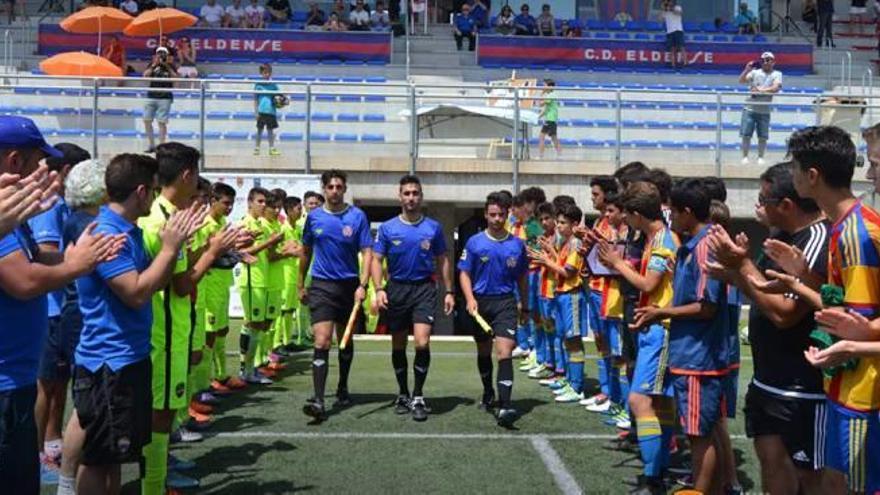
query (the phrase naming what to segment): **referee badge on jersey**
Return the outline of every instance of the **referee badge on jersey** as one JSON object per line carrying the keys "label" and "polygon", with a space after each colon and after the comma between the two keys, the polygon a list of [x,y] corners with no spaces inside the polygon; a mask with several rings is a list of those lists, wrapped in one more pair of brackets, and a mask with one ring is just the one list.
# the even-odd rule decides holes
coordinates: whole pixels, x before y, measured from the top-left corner
{"label": "referee badge on jersey", "polygon": [[517,265],[517,258],[513,256],[511,256],[507,258],[506,263],[509,268],[515,268]]}
{"label": "referee badge on jersey", "polygon": [[429,251],[431,247],[431,243],[429,239],[423,239],[420,244],[420,248],[425,251]]}
{"label": "referee badge on jersey", "polygon": [[345,225],[342,230],[342,233],[344,237],[351,237],[353,234],[353,230],[351,226],[347,225]]}

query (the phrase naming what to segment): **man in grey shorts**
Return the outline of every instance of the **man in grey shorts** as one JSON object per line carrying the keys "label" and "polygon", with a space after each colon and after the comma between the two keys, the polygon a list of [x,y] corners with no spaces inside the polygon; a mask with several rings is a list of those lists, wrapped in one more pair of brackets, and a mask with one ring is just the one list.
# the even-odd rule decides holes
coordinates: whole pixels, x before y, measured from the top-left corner
{"label": "man in grey shorts", "polygon": [[[149,145],[146,152],[151,153],[155,151],[155,142],[152,123],[154,119],[158,121],[159,139],[160,144],[166,142],[167,127],[173,96],[172,91],[148,91],[143,115],[145,130]],[[156,79],[166,79],[180,77],[175,69],[168,49],[161,45],[156,51],[150,64],[144,72],[143,76],[151,79],[149,88],[173,88],[173,82],[167,81],[160,81]]]}
{"label": "man in grey shorts", "polygon": [[738,81],[749,85],[750,94],[742,114],[740,134],[742,138],[742,164],[749,164],[749,153],[752,135],[757,131],[758,139],[758,165],[764,165],[764,156],[769,136],[769,132],[772,94],[779,92],[782,86],[782,73],[774,69],[775,59],[774,54],[768,51],[761,55],[760,68],[756,68],[754,62],[747,63]]}

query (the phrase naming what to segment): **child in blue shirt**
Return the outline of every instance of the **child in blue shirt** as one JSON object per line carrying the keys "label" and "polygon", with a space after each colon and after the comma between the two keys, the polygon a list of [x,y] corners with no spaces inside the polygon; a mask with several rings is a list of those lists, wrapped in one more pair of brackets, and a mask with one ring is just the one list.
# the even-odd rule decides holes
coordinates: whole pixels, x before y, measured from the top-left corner
{"label": "child in blue shirt", "polygon": [[[269,144],[269,156],[279,156],[280,152],[275,146],[274,142],[275,138],[274,134],[274,130],[278,128],[275,101],[276,94],[270,93],[279,91],[278,87],[275,83],[265,82],[260,82],[255,84],[254,90],[262,93],[256,93],[254,102],[256,117],[256,123],[257,129],[254,155],[259,156],[263,130],[265,127]],[[271,80],[272,74],[272,67],[268,64],[262,64],[260,67],[260,75],[266,80]]]}

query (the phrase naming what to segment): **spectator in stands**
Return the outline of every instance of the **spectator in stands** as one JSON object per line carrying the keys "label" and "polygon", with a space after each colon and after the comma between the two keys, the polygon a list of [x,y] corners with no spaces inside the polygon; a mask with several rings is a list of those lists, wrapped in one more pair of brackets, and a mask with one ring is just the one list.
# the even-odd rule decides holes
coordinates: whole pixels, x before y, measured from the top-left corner
{"label": "spectator in stands", "polygon": [[370,13],[364,9],[364,0],[356,0],[355,9],[350,12],[349,17],[349,29],[353,31],[370,31]]}
{"label": "spectator in stands", "polygon": [[551,12],[550,4],[543,4],[541,13],[536,20],[537,24],[538,32],[540,36],[546,36],[555,37],[556,35],[555,19]]}
{"label": "spectator in stands", "polygon": [[488,26],[488,21],[489,9],[485,3],[481,0],[473,0],[471,4],[471,16],[475,21],[476,25],[478,29]]}
{"label": "spectator in stands", "polygon": [[176,69],[177,65],[177,60],[178,56],[176,47],[174,45],[168,37],[162,34],[159,39],[157,46],[166,48],[168,52],[168,59],[172,66]]}
{"label": "spectator in stands", "polygon": [[258,4],[258,0],[251,0],[251,4],[245,7],[245,17],[246,27],[252,29],[261,29],[265,27],[265,8]]}
{"label": "spectator in stands", "polygon": [[137,16],[139,9],[139,4],[134,0],[124,0],[120,3],[119,7],[122,11],[132,16]]}
{"label": "spectator in stands", "polygon": [[457,50],[462,50],[463,38],[468,38],[468,51],[475,51],[476,32],[477,28],[475,19],[471,16],[470,5],[464,3],[461,7],[461,12],[455,15],[453,21],[453,29]]}
{"label": "spectator in stands", "polygon": [[818,18],[816,26],[817,38],[817,47],[823,46],[823,39],[826,46],[834,47],[833,37],[832,33],[834,9],[834,4],[833,0],[818,0],[817,5]]}
{"label": "spectator in stands", "polygon": [[515,34],[520,35],[538,35],[537,26],[535,18],[529,14],[529,7],[526,3],[521,6],[521,13],[515,17],[514,25],[515,29]]}
{"label": "spectator in stands", "polygon": [[572,38],[580,37],[581,35],[579,28],[571,26],[570,22],[567,20],[563,20],[561,24],[561,28],[559,34],[561,37]]}
{"label": "spectator in stands", "polygon": [[286,23],[289,19],[291,11],[289,0],[267,0],[266,5],[266,10],[269,12],[270,22],[279,23]]}
{"label": "spectator in stands", "polygon": [[27,20],[28,18],[26,10],[26,0],[4,0],[3,2],[7,8],[8,24],[12,24],[16,20],[15,14],[15,10],[17,4],[20,8],[20,13],[21,17]]}
{"label": "spectator in stands", "polygon": [[683,18],[683,12],[681,6],[676,4],[676,0],[663,0],[662,7],[663,11],[661,15],[666,27],[666,42],[672,67],[676,68],[678,64],[678,54],[681,53],[681,65],[682,67],[688,64],[687,54],[684,45]]}
{"label": "spectator in stands", "polygon": [[749,62],[745,67],[739,78],[739,82],[749,85],[750,94],[749,101],[759,104],[745,106],[742,115],[740,132],[742,139],[741,149],[743,157],[742,164],[749,164],[749,150],[753,133],[757,130],[758,140],[758,165],[764,165],[764,154],[769,136],[770,121],[772,94],[778,93],[782,86],[782,73],[774,69],[775,63],[775,56],[770,52],[764,52],[761,56],[761,68],[756,68],[754,62]]}
{"label": "spectator in stands", "polygon": [[[165,143],[167,135],[167,127],[173,96],[172,92],[167,90],[161,91],[147,91],[147,100],[143,114],[145,129],[149,145],[146,153],[153,153],[155,149],[155,142],[152,123],[154,119],[158,121],[159,137],[159,143]],[[179,77],[171,61],[168,48],[161,46],[156,49],[154,57],[144,72],[143,77],[152,79],[149,84],[151,88],[173,88],[173,82],[159,80],[163,79]]]}
{"label": "spectator in stands", "polygon": [[323,27],[326,22],[326,15],[320,8],[319,10],[317,3],[313,2],[309,4],[308,16],[306,20],[306,24],[305,29],[309,31],[318,31],[323,30]]}
{"label": "spectator in stands", "polygon": [[758,31],[758,23],[757,16],[750,10],[747,2],[741,2],[739,6],[739,10],[737,14],[734,18],[734,24],[737,26],[739,34],[756,34]]}
{"label": "spectator in stands", "polygon": [[[102,48],[102,57],[106,59],[123,70],[123,75],[128,76],[134,72],[134,70],[131,66],[127,64],[127,57],[125,48],[120,41],[118,36],[111,34],[109,43]],[[125,81],[119,81],[120,87]]]}
{"label": "spectator in stands", "polygon": [[502,35],[512,35],[515,31],[515,17],[512,10],[508,4],[505,4],[502,8],[500,13],[495,20],[495,32]]}
{"label": "spectator in stands", "polygon": [[330,14],[330,16],[328,20],[324,27],[325,31],[336,32],[340,32],[347,31],[347,27],[345,23],[342,22],[335,11]]}
{"label": "spectator in stands", "polygon": [[390,30],[390,19],[389,14],[384,4],[383,0],[377,0],[375,9],[372,13],[370,19],[370,24],[371,30],[379,32],[386,32]]}
{"label": "spectator in stands", "polygon": [[349,11],[346,8],[344,0],[336,0],[334,3],[332,12],[336,13],[338,20],[344,24],[347,24],[348,14]]}
{"label": "spectator in stands", "polygon": [[199,25],[215,28],[222,27],[225,13],[225,9],[220,5],[216,3],[216,0],[207,0],[207,3],[200,8],[199,17]]}
{"label": "spectator in stands", "polygon": [[224,24],[223,22],[224,27],[235,28],[242,28],[246,27],[246,16],[245,9],[241,4],[241,0],[233,0],[232,4],[226,7],[225,13]]}
{"label": "spectator in stands", "polygon": [[265,128],[269,145],[269,156],[279,156],[280,152],[275,147],[275,137],[274,132],[279,126],[277,120],[277,112],[275,102],[275,97],[278,93],[279,89],[275,83],[269,82],[272,77],[272,68],[270,64],[265,63],[260,66],[260,74],[266,82],[262,82],[256,83],[254,89],[257,93],[255,95],[254,108],[256,115],[256,125],[257,129],[256,140],[254,155],[259,157],[263,129]]}
{"label": "spectator in stands", "polygon": [[198,78],[199,74],[196,66],[197,52],[195,47],[190,42],[189,38],[185,36],[178,39],[177,46],[179,67],[178,65],[177,71],[181,78]]}
{"label": "spectator in stands", "polygon": [[544,82],[542,109],[538,118],[544,121],[539,137],[539,158],[543,158],[545,140],[548,136],[553,143],[557,154],[557,159],[561,154],[561,145],[558,138],[557,133],[558,110],[559,104],[554,92],[556,82],[552,79],[545,79]]}

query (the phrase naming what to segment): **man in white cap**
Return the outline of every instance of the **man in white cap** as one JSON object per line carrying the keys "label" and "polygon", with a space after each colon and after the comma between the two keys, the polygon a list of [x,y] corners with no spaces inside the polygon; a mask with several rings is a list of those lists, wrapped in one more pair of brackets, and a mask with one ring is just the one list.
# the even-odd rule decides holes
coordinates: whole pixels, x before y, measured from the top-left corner
{"label": "man in white cap", "polygon": [[757,131],[758,139],[758,165],[764,165],[764,156],[769,136],[769,132],[772,94],[780,92],[782,85],[782,73],[774,69],[775,59],[774,54],[768,51],[761,54],[760,68],[756,68],[755,62],[748,62],[740,76],[739,83],[749,84],[750,96],[742,114],[740,134],[742,138],[741,150],[743,155],[742,164],[749,164],[749,153],[752,135]]}

